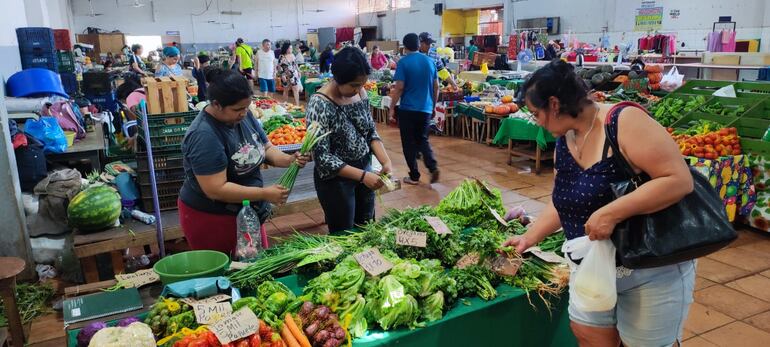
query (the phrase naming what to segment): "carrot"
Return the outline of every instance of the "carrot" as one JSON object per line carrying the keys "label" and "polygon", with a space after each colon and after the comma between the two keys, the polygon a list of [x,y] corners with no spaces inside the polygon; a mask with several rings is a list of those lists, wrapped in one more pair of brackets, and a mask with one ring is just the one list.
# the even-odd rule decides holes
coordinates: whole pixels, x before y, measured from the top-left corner
{"label": "carrot", "polygon": [[292,334],[292,333],[287,326],[287,324],[284,324],[281,330],[280,334],[287,345],[289,347],[300,347],[300,345]]}
{"label": "carrot", "polygon": [[309,340],[302,331],[297,325],[290,313],[287,313],[285,317],[285,322],[284,327],[288,327],[288,328],[292,333],[301,346],[302,347],[311,347]]}

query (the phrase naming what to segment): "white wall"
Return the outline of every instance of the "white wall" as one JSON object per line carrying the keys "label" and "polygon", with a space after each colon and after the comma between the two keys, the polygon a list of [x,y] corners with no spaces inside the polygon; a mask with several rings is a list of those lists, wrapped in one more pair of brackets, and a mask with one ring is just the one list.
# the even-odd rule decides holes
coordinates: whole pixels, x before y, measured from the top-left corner
{"label": "white wall", "polygon": [[412,32],[416,33],[429,32],[437,39],[440,35],[441,21],[441,16],[434,14],[434,6],[435,0],[412,0],[411,4],[411,8],[385,12],[385,17],[377,17],[377,13],[366,13],[358,15],[358,26],[378,26],[379,31],[378,35],[384,39],[401,41],[404,35]]}
{"label": "white wall", "polygon": [[[276,39],[289,39],[304,38],[308,29],[323,27],[355,27],[356,17],[356,0],[173,0],[140,0],[145,6],[137,8],[132,7],[134,0],[118,0],[118,4],[113,0],[93,0],[94,13],[102,13],[98,16],[90,16],[89,4],[87,0],[72,0],[74,9],[74,30],[79,33],[84,31],[87,27],[96,27],[109,31],[118,30],[131,35],[161,35],[168,31],[179,31],[182,43],[233,43],[238,36],[250,42],[260,41],[264,38]],[[241,11],[242,15],[221,15],[220,11]],[[208,23],[212,21],[228,24]],[[212,4],[206,9],[206,3]],[[321,8],[324,12],[315,12]]]}
{"label": "white wall", "polygon": [[3,4],[9,3],[0,13],[0,73],[6,79],[11,75],[21,69],[21,63],[18,48],[18,43],[15,31],[16,28],[27,26],[25,5],[23,0],[10,0]]}

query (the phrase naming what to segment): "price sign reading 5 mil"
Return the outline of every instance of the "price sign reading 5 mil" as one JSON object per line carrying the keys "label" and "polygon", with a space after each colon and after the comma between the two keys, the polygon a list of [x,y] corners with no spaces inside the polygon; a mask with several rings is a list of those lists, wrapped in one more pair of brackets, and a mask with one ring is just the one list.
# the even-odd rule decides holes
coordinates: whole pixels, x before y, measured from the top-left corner
{"label": "price sign reading 5 mil", "polygon": [[232,305],[228,302],[223,302],[213,303],[210,302],[206,303],[198,303],[192,306],[196,317],[196,321],[200,324],[210,324],[218,321],[232,312]]}
{"label": "price sign reading 5 mil", "polygon": [[376,248],[371,248],[355,255],[354,257],[361,267],[368,273],[373,276],[376,276],[389,270],[393,267],[393,264],[386,260]]}
{"label": "price sign reading 5 mil", "polygon": [[400,229],[396,231],[396,244],[400,245],[418,247],[422,248],[426,247],[427,241],[427,234],[424,232],[420,232]]}

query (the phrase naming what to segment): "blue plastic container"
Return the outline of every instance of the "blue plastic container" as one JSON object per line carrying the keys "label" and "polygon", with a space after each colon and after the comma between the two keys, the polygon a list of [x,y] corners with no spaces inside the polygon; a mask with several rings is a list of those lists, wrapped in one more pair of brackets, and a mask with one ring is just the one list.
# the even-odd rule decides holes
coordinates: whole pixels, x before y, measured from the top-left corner
{"label": "blue plastic container", "polygon": [[21,57],[22,69],[38,68],[47,69],[58,73],[58,58],[56,52],[52,52],[42,53],[21,53]]}
{"label": "blue plastic container", "polygon": [[36,52],[40,53],[45,52],[55,52],[55,43],[53,31],[51,28],[41,27],[24,27],[22,28],[17,28],[16,31],[19,47],[21,53],[31,53]]}
{"label": "blue plastic container", "polygon": [[109,111],[116,112],[118,108],[118,105],[115,93],[113,92],[107,92],[109,93],[97,94],[86,94],[85,97],[100,108],[100,110],[105,111]]}
{"label": "blue plastic container", "polygon": [[31,68],[13,74],[7,81],[8,95],[15,97],[23,97],[44,96],[54,94],[65,97],[69,97],[64,90],[60,77],[57,73],[46,69],[36,68]]}
{"label": "blue plastic container", "polygon": [[79,88],[77,78],[75,74],[70,72],[64,72],[59,74],[62,82],[63,88],[66,93],[72,97],[78,94]]}

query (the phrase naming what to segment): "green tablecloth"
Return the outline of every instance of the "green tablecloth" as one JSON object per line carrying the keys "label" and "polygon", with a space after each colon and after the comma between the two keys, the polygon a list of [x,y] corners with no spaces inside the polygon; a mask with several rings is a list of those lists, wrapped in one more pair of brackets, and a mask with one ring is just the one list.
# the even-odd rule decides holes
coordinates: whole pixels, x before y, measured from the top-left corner
{"label": "green tablecloth", "polygon": [[[508,89],[516,90],[523,85],[524,81],[525,80],[518,80],[498,79],[494,79],[486,81],[492,85],[498,85],[504,87]],[[509,88],[509,86],[511,86],[514,88]]]}
{"label": "green tablecloth", "polygon": [[[305,94],[306,100],[309,100],[309,97],[316,93],[319,88],[325,84],[321,81],[309,82],[307,77],[303,75],[301,78],[301,83],[303,87]],[[317,80],[317,77],[312,79]]]}
{"label": "green tablecloth", "polygon": [[495,144],[502,145],[507,144],[509,140],[535,141],[540,149],[546,149],[549,142],[555,142],[555,138],[547,131],[543,128],[535,124],[532,124],[523,119],[517,118],[505,118],[502,121],[499,129],[493,141]]}
{"label": "green tablecloth", "polygon": [[[532,298],[537,308],[532,308],[523,290],[501,284],[498,288],[499,297],[490,301],[484,301],[478,298],[459,300],[455,307],[448,311],[441,320],[429,323],[427,327],[413,330],[403,328],[386,332],[378,331],[370,331],[366,336],[353,340],[353,346],[358,347],[389,346],[530,346],[547,346],[556,347],[577,346],[576,340],[570,330],[567,309],[568,298],[566,293],[559,299],[553,299],[554,308],[549,313],[535,293]],[[299,295],[305,283],[304,279],[295,275],[291,275],[278,279]],[[68,346],[72,347],[76,345],[76,336],[79,329],[68,330]]]}
{"label": "green tablecloth", "polygon": [[465,103],[458,103],[455,107],[455,111],[454,113],[455,117],[461,115],[465,115],[482,121],[486,121],[486,117],[482,109],[475,107]]}

